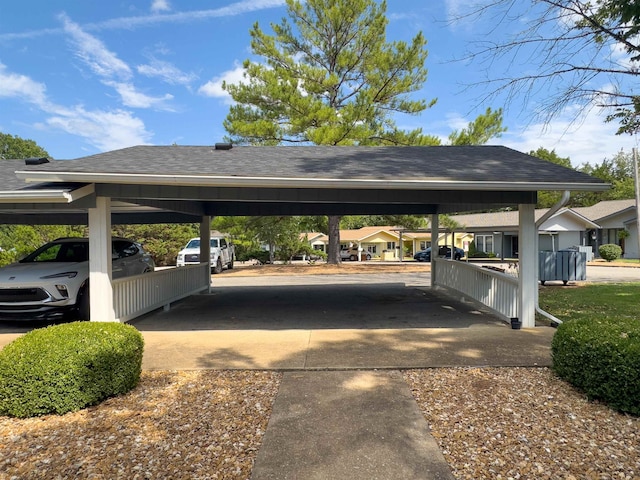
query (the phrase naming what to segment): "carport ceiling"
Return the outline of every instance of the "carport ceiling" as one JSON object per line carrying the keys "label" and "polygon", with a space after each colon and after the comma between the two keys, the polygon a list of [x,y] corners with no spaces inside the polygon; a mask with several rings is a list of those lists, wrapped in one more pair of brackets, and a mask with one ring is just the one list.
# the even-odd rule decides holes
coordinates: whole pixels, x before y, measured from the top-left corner
{"label": "carport ceiling", "polygon": [[59,222],[82,223],[86,222],[86,209],[93,206],[96,196],[109,196],[113,201],[114,223],[138,223],[199,221],[202,215],[229,215],[424,214],[460,212],[536,203],[537,190],[604,190],[609,187],[597,178],[500,146],[382,147],[330,147],[316,146],[294,147],[234,147],[230,149],[213,146],[137,146],[72,160],[53,161],[37,165],[25,165],[24,161],[2,161],[4,173],[0,196],[0,220],[4,223],[51,223],[51,213],[58,215]]}

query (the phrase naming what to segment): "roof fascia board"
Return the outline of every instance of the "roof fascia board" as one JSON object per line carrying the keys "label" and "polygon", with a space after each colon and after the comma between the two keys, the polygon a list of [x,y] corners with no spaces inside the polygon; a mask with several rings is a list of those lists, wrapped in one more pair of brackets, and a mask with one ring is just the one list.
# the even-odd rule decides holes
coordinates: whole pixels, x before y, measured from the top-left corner
{"label": "roof fascia board", "polygon": [[70,203],[93,194],[95,190],[94,184],[89,184],[74,190],[68,189],[33,189],[5,191],[0,191],[0,203]]}
{"label": "roof fascia board", "polygon": [[28,182],[60,182],[137,184],[160,185],[259,187],[288,188],[339,188],[416,189],[445,190],[456,189],[482,191],[486,190],[549,191],[563,190],[582,191],[605,191],[610,188],[610,184],[590,183],[578,183],[572,184],[549,182],[483,182],[440,180],[389,180],[365,179],[307,178],[255,177],[181,175],[159,175],[137,174],[35,171],[16,171],[17,177]]}
{"label": "roof fascia board", "polygon": [[68,190],[54,190],[48,189],[46,190],[26,190],[0,191],[0,203],[69,203]]}

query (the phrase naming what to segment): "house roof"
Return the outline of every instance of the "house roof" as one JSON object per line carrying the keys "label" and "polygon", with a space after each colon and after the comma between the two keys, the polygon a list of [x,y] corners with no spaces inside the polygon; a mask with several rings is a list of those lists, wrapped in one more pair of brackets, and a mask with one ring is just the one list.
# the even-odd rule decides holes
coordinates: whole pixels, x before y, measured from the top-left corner
{"label": "house roof", "polygon": [[602,221],[608,217],[630,210],[635,209],[635,199],[624,199],[622,200],[618,200],[602,201],[590,207],[579,207],[573,208],[573,210],[596,222]]}
{"label": "house roof", "polygon": [[[360,242],[365,240],[380,233],[386,233],[399,240],[399,232],[402,230],[403,238],[407,240],[415,238],[430,236],[430,232],[417,233],[407,232],[396,226],[367,226],[357,229],[350,229],[340,230],[340,238],[342,242],[347,241]],[[301,239],[308,239],[309,243],[318,240],[327,242],[329,237],[325,234],[316,232],[307,232],[299,234]]]}
{"label": "house roof", "polygon": [[395,238],[399,238],[398,233],[391,230],[398,227],[388,226],[367,226],[357,229],[352,229],[340,230],[340,241],[362,241],[380,233],[385,233]]}
{"label": "house roof", "polygon": [[[475,214],[459,215],[453,215],[450,217],[461,225],[461,230],[476,231],[511,230],[517,230],[519,225],[519,211],[504,211],[502,212],[496,212]],[[590,228],[598,228],[597,223],[575,209],[563,208],[554,214],[551,218],[555,218],[562,215],[570,215]],[[534,213],[536,222],[540,219],[547,213],[549,209],[536,209]]]}
{"label": "house roof", "polygon": [[[448,213],[535,203],[537,190],[575,190],[598,191],[609,187],[597,178],[500,146],[382,147],[338,147],[316,146],[292,147],[236,147],[225,149],[212,146],[136,146],[72,160],[61,160],[35,165],[8,162],[0,187],[0,222],[9,223],[50,219],[53,213],[58,219],[77,209],[84,211],[94,205],[96,196],[105,196],[134,208],[156,209],[186,221],[196,221],[204,215],[303,215],[386,214],[419,214]],[[25,212],[28,208],[16,208],[16,203],[31,203],[29,217]]]}

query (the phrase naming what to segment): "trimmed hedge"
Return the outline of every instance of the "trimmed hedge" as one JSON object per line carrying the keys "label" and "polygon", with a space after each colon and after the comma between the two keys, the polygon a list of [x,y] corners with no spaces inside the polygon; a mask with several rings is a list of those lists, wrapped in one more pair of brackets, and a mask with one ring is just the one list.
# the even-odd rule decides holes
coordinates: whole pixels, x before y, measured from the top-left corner
{"label": "trimmed hedge", "polygon": [[602,258],[609,262],[619,259],[622,255],[622,249],[620,246],[613,244],[604,244],[599,247],[598,252]]}
{"label": "trimmed hedge", "polygon": [[0,414],[24,418],[53,413],[60,414],[78,410],[97,403],[109,397],[128,392],[138,384],[141,372],[143,348],[143,338],[139,331],[130,325],[113,322],[73,322],[34,330],[15,340],[0,351]]}
{"label": "trimmed hedge", "polygon": [[640,416],[640,323],[634,319],[604,319],[598,320],[579,319],[566,322],[559,326],[552,341],[553,370],[562,378],[580,389],[591,399],[603,401],[616,410]]}

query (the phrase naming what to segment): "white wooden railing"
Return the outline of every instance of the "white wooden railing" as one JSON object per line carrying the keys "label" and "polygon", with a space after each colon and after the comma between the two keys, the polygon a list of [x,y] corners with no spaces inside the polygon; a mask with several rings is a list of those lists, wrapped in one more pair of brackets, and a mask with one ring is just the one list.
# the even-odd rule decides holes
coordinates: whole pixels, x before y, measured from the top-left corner
{"label": "white wooden railing", "polygon": [[117,321],[125,322],[161,307],[168,308],[171,303],[196,293],[209,289],[211,277],[209,263],[198,264],[177,268],[172,268],[135,276],[116,279],[112,281],[113,289],[115,316]]}
{"label": "white wooden railing", "polygon": [[439,258],[435,260],[436,279],[433,285],[437,288],[442,288],[454,294],[461,294],[468,300],[479,302],[504,320],[508,321],[512,318],[518,317],[518,293],[519,283],[518,278],[508,274],[495,271],[464,262],[447,260]]}

